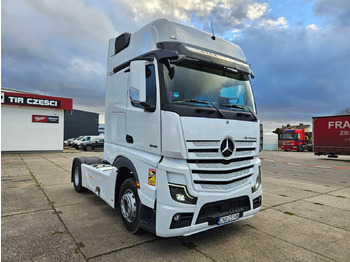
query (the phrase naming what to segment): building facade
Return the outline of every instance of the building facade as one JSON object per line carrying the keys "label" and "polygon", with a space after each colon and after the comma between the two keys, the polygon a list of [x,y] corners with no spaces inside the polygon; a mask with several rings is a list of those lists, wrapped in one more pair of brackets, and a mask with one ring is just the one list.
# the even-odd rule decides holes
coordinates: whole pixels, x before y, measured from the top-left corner
{"label": "building facade", "polygon": [[34,152],[42,151],[59,152],[63,151],[64,112],[72,110],[73,106],[73,100],[69,98],[55,97],[30,93],[23,91],[2,88],[1,93],[1,152]]}

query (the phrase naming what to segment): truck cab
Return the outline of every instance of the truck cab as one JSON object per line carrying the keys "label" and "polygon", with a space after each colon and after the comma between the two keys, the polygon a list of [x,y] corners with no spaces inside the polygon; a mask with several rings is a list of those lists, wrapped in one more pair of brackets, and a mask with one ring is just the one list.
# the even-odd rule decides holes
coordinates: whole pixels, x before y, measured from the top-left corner
{"label": "truck cab", "polygon": [[282,140],[282,150],[287,151],[296,151],[300,152],[305,150],[303,149],[307,149],[306,145],[305,134],[305,130],[303,129],[287,129],[283,131]]}
{"label": "truck cab", "polygon": [[250,80],[253,74],[241,48],[232,43],[196,29],[163,19],[158,19],[133,34],[125,33],[109,42],[106,94],[106,121],[105,130],[104,161],[98,161],[97,169],[102,168],[101,163],[110,163],[115,169],[108,169],[107,174],[96,172],[94,180],[85,169],[84,159],[72,167],[72,180],[74,184],[95,192],[114,208],[119,207],[123,221],[128,230],[134,233],[142,228],[164,237],[189,235],[253,216],[260,210],[262,199],[261,174],[261,161],[258,156],[262,149],[262,126],[258,118]]}

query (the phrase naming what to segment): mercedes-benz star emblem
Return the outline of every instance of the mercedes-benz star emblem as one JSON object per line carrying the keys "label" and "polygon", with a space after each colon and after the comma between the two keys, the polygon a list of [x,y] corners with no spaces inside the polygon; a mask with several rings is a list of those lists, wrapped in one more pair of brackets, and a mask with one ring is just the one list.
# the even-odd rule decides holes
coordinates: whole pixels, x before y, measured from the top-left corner
{"label": "mercedes-benz star emblem", "polygon": [[222,142],[220,148],[221,153],[224,157],[228,157],[232,155],[233,154],[234,146],[234,142],[229,138],[225,138]]}

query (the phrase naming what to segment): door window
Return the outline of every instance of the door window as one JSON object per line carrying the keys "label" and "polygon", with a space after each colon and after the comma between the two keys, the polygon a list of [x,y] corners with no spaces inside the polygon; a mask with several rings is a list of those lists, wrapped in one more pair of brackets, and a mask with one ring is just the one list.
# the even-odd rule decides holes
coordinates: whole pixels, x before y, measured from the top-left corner
{"label": "door window", "polygon": [[[152,65],[147,65],[146,68],[146,99],[145,103],[152,107],[155,107],[156,105],[156,82],[155,71],[155,67],[152,63]],[[131,104],[135,107],[141,108],[143,109],[146,108],[139,103],[141,102],[132,101],[131,100]],[[130,97],[137,97],[137,95],[133,94],[134,95]]]}

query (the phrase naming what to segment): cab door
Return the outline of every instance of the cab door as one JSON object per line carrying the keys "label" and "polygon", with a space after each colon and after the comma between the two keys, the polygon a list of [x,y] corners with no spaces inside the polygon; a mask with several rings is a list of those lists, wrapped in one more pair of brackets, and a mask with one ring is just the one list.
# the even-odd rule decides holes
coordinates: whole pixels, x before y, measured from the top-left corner
{"label": "cab door", "polygon": [[[140,71],[134,72],[130,70],[127,108],[126,113],[126,135],[125,139],[128,147],[133,148],[147,152],[160,155],[161,150],[160,119],[160,102],[158,70],[156,59],[152,62],[143,61],[144,65],[144,70],[140,73]],[[139,91],[137,89],[138,87],[131,86],[131,82],[132,74],[140,74],[138,75],[141,79],[145,84],[145,101],[139,101],[140,97]],[[139,63],[140,61],[134,61]]]}

